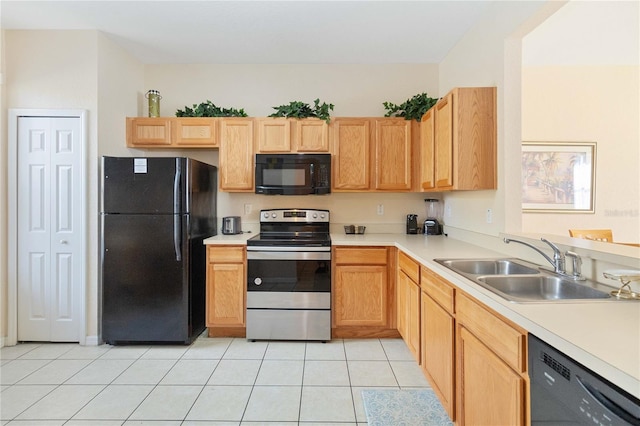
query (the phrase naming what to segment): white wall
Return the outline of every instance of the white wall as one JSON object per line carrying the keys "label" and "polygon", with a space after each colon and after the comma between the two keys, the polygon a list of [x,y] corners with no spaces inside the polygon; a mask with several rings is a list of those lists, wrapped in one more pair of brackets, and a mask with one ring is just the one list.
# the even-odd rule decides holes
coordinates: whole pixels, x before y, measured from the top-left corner
{"label": "white wall", "polygon": [[89,216],[88,220],[89,232],[88,256],[89,262],[87,297],[87,335],[98,337],[100,292],[98,282],[100,273],[98,261],[99,257],[99,158],[105,150],[111,155],[132,155],[126,148],[123,140],[125,132],[125,116],[137,114],[140,96],[144,81],[144,66],[101,33],[97,33],[97,113],[98,117],[97,130],[98,137],[97,143],[89,148],[89,161],[88,184]]}
{"label": "white wall", "polygon": [[[148,89],[159,90],[163,98],[161,102],[161,116],[173,116],[177,110],[209,99],[217,106],[243,108],[251,116],[266,116],[274,112],[273,107],[295,101],[302,101],[311,104],[317,97],[323,102],[335,104],[333,116],[383,116],[385,111],[382,102],[389,101],[399,104],[415,94],[426,92],[434,98],[438,95],[438,66],[434,64],[382,64],[378,65],[302,64],[282,64],[278,65],[260,64],[230,65],[147,65],[145,80]],[[148,113],[145,107],[141,114]]]}
{"label": "white wall", "polygon": [[596,170],[595,195],[595,214],[532,213],[523,214],[522,231],[527,232],[543,231],[551,234],[568,235],[568,228],[588,229],[607,228],[613,229],[614,241],[629,242],[640,242],[640,143],[640,68],[629,66],[561,66],[555,67],[528,67],[523,70],[523,116],[522,139],[529,141],[552,141],[597,142],[595,166]]}
{"label": "white wall", "polygon": [[[124,155],[124,117],[137,113],[138,106],[135,93],[141,91],[143,86],[143,67],[97,31],[5,31],[5,54],[6,102],[3,106],[2,116],[6,117],[8,108],[55,109],[84,109],[88,111],[88,201],[87,236],[88,260],[86,282],[86,330],[90,340],[98,335],[98,156],[102,145],[118,147],[114,150]],[[3,273],[1,290],[5,295],[7,287],[6,273]],[[2,198],[2,214],[6,214],[6,194]],[[6,132],[3,132],[2,152],[6,152]],[[6,235],[6,223],[2,222],[2,235]],[[1,170],[6,173],[6,156]],[[6,336],[6,326],[1,332]],[[7,238],[1,238],[4,245]],[[7,300],[2,297],[3,306]],[[1,260],[6,263],[6,255]],[[6,314],[1,319],[6,322]]]}
{"label": "white wall", "polygon": [[614,241],[640,242],[640,120],[640,3],[616,1],[600,2],[584,2],[572,1],[525,37],[523,45],[522,139],[528,141],[588,141],[597,143],[595,197],[595,214],[524,213],[522,220],[522,232],[534,232],[544,229],[547,233],[567,236],[569,228],[609,228],[613,230]]}
{"label": "white wall", "polygon": [[8,291],[7,282],[8,278],[7,263],[8,254],[7,249],[8,234],[7,225],[7,190],[7,136],[6,132],[7,124],[6,104],[5,75],[5,51],[4,46],[5,42],[4,31],[0,28],[0,347],[3,346],[4,336],[7,336],[7,328],[6,319]]}
{"label": "white wall", "polygon": [[[513,43],[509,45],[509,40],[525,26],[529,25],[529,21],[545,4],[532,2],[495,2],[482,20],[465,35],[440,65],[439,74],[439,87],[442,94],[453,88],[461,86],[497,86],[497,98],[498,189],[494,191],[460,192],[444,193],[445,210],[451,209],[451,216],[445,215],[444,222],[455,228],[489,236],[496,236],[510,227],[519,228],[519,218],[508,223],[507,218],[509,214],[514,218],[514,214],[510,212],[514,191],[519,191],[519,185],[513,186],[513,176],[519,177],[519,159],[514,163],[514,158],[519,153],[512,147],[520,145],[520,123],[519,64],[513,61],[514,57],[519,60],[519,39],[515,38]],[[486,209],[492,209],[492,224],[486,223]]]}
{"label": "white wall", "polygon": [[[385,112],[382,102],[389,101],[399,104],[418,93],[426,92],[433,97],[438,97],[438,66],[429,64],[357,65],[340,65],[336,64],[310,65],[291,64],[277,65],[258,64],[240,65],[146,65],[145,70],[146,89],[158,89],[162,95],[161,116],[172,116],[179,109],[208,100],[221,107],[243,108],[250,116],[266,116],[274,112],[273,107],[295,101],[301,101],[313,104],[314,99],[335,105],[332,116],[383,116]],[[243,228],[256,230],[259,210],[263,208],[294,207],[326,208],[331,210],[333,223],[338,227],[345,223],[360,223],[368,226],[368,232],[403,232],[407,213],[416,213],[423,221],[425,217],[424,194],[332,194],[320,197],[272,197],[252,194],[220,193],[218,197],[218,224],[223,216],[242,216]],[[190,150],[188,155],[218,165],[217,151],[202,151]],[[377,215],[377,204],[385,204],[385,215]],[[244,215],[244,204],[251,204],[253,211],[248,215]],[[145,116],[149,111],[144,102],[143,109],[137,112]]]}
{"label": "white wall", "polygon": [[[2,115],[6,117],[8,108],[51,109],[88,109],[88,146],[97,145],[97,33],[93,31],[5,31],[5,78],[6,102],[3,106]],[[95,276],[90,265],[87,269],[87,279],[88,287],[95,286]],[[6,293],[8,284],[5,278],[2,283],[2,290]],[[3,149],[6,149],[6,132],[3,132]],[[6,221],[1,225],[6,236]],[[6,171],[6,159],[2,169]],[[2,202],[8,202],[5,195]],[[12,207],[8,205],[5,210]],[[4,315],[3,320],[8,320]]]}

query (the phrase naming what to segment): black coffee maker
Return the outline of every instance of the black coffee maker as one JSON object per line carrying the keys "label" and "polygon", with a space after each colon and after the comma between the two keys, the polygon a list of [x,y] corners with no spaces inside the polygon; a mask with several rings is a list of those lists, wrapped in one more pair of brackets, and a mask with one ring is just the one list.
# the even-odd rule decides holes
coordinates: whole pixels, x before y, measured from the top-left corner
{"label": "black coffee maker", "polygon": [[407,215],[406,224],[406,234],[418,234],[419,232],[418,224],[417,219],[417,214],[409,214]]}
{"label": "black coffee maker", "polygon": [[442,213],[438,199],[429,198],[425,200],[427,208],[427,218],[424,222],[424,235],[442,235]]}

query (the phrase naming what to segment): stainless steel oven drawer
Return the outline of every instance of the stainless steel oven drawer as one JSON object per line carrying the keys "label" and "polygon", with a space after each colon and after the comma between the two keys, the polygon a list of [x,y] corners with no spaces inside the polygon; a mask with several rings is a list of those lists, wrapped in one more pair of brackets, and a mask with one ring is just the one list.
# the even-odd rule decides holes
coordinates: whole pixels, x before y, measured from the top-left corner
{"label": "stainless steel oven drawer", "polygon": [[251,291],[247,293],[247,309],[263,308],[276,309],[330,309],[331,305],[331,294],[328,292],[259,292]]}
{"label": "stainless steel oven drawer", "polygon": [[247,309],[246,316],[246,338],[257,340],[312,340],[329,341],[331,338],[331,310],[285,310],[263,309]]}

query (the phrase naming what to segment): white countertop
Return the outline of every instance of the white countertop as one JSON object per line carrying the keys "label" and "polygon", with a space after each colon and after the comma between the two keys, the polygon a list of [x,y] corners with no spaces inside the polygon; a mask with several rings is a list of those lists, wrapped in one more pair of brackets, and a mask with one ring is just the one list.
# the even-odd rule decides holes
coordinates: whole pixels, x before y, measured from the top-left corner
{"label": "white countertop", "polygon": [[[434,258],[469,258],[505,256],[514,257],[507,252],[498,252],[443,236],[435,236],[395,234],[369,234],[359,235],[331,234],[332,246],[348,245],[353,246],[395,246],[494,310],[636,397],[640,399],[640,301],[603,301],[557,302],[519,304],[509,302],[460,275],[433,261]],[[221,235],[205,239],[204,244],[246,244],[246,240],[255,234]]]}

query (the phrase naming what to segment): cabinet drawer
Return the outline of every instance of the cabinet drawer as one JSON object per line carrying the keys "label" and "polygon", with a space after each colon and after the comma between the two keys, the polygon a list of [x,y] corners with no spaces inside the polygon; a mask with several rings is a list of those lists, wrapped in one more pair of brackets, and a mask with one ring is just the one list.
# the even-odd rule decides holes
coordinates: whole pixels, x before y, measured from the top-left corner
{"label": "cabinet drawer", "polygon": [[462,324],[517,372],[521,373],[526,371],[526,332],[508,324],[505,319],[500,318],[459,291],[456,297],[457,313],[456,317],[458,322]]}
{"label": "cabinet drawer", "polygon": [[455,311],[454,300],[455,290],[453,286],[434,272],[425,267],[421,267],[421,279],[420,281],[422,290],[424,291],[452,315]]}
{"label": "cabinet drawer", "polygon": [[403,252],[399,250],[398,259],[398,263],[399,269],[406,273],[410,279],[416,283],[420,283],[420,267],[418,263],[410,257]]}
{"label": "cabinet drawer", "polygon": [[180,146],[213,147],[218,145],[217,122],[215,118],[203,118],[185,117],[174,120],[175,129],[175,144]]}
{"label": "cabinet drawer", "polygon": [[133,147],[138,146],[163,146],[171,145],[172,118],[133,118],[129,117],[126,119],[127,135],[127,146]]}
{"label": "cabinet drawer", "polygon": [[358,248],[335,248],[334,255],[336,264],[352,264],[367,265],[371,264],[382,265],[387,265],[387,247],[360,247]]}
{"label": "cabinet drawer", "polygon": [[245,262],[245,246],[209,246],[207,250],[209,263],[230,263]]}

